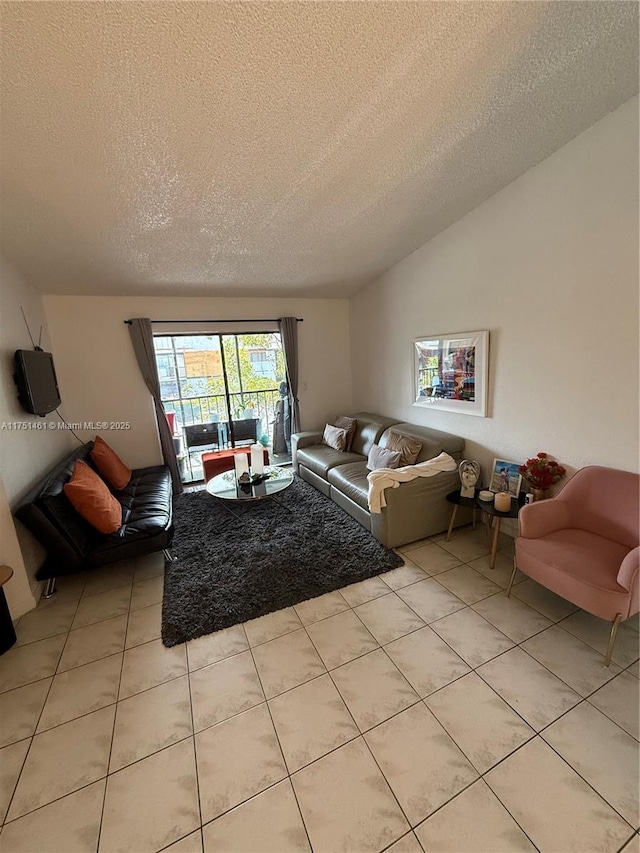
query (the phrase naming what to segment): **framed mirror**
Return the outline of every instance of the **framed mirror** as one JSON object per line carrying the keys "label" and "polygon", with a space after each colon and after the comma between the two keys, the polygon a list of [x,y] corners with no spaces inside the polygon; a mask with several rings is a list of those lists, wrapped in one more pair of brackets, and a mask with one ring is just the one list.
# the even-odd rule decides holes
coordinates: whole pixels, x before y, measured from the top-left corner
{"label": "framed mirror", "polygon": [[414,340],[414,405],[483,417],[487,416],[488,354],[489,331],[470,332],[423,336]]}

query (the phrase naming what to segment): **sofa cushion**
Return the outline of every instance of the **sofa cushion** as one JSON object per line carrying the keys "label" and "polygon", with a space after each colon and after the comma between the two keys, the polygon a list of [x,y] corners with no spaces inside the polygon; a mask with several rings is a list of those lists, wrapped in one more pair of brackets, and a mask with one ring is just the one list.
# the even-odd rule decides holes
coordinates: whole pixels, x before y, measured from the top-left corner
{"label": "sofa cushion", "polygon": [[366,412],[358,412],[348,416],[357,420],[357,425],[356,430],[351,448],[352,451],[366,457],[374,443],[380,444],[380,437],[387,428],[398,422],[393,419]]}
{"label": "sofa cushion", "polygon": [[332,468],[328,473],[328,480],[332,487],[338,490],[368,512],[368,470],[366,461],[358,461]]}
{"label": "sofa cushion", "polygon": [[416,437],[401,434],[394,429],[389,429],[386,434],[386,440],[385,445],[388,450],[395,451],[400,453],[400,466],[414,465],[422,449],[422,440]]}
{"label": "sofa cushion", "polygon": [[621,563],[629,551],[628,547],[588,531],[566,528],[536,539],[529,539],[521,536],[516,539],[516,553],[517,563],[524,573],[544,586],[588,611],[604,619],[612,620],[617,612],[625,613],[624,602],[628,601],[628,592],[618,584],[617,579]]}
{"label": "sofa cushion", "polygon": [[[53,535],[53,540],[58,547],[62,541],[66,542],[76,553],[80,557],[84,557],[91,549],[100,535],[75,509],[61,488],[60,492],[55,495],[45,495],[39,500],[20,508],[16,514],[36,536],[47,549],[49,545],[49,538],[41,538],[37,535],[43,530],[46,530]],[[41,514],[42,518],[37,517]]]}
{"label": "sofa cushion", "polygon": [[351,452],[343,452],[337,451],[325,445],[318,444],[298,449],[296,457],[298,465],[302,465],[324,479],[327,479],[327,472],[334,467],[356,462],[363,462],[363,456],[359,454]]}
{"label": "sofa cushion", "polygon": [[400,451],[383,448],[376,444],[374,444],[368,456],[367,463],[367,469],[371,471],[386,468],[395,469],[399,467],[401,458]]}
{"label": "sofa cushion", "polygon": [[330,424],[326,424],[323,434],[322,443],[340,452],[345,451],[347,446],[347,430],[334,426]]}
{"label": "sofa cushion", "polygon": [[117,497],[123,508],[124,529],[120,531],[121,538],[136,535],[150,536],[170,526],[172,514],[172,487],[169,469],[163,465],[149,468],[134,470],[129,484]]}

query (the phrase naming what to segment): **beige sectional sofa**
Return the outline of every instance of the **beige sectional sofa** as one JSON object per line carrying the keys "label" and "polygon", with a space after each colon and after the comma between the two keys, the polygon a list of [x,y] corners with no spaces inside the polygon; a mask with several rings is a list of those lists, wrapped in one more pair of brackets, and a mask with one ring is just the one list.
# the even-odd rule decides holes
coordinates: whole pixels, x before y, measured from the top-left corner
{"label": "beige sectional sofa", "polygon": [[[360,412],[349,416],[357,419],[357,428],[350,452],[340,452],[322,443],[323,430],[302,432],[292,435],[292,458],[294,470],[306,481],[329,497],[370,531],[380,541],[388,547],[397,547],[447,530],[452,506],[446,502],[445,496],[460,486],[457,472],[442,472],[433,477],[426,478],[420,477],[385,491],[387,506],[379,513],[370,513],[368,506],[367,456],[374,442],[384,448],[389,429],[422,440],[422,448],[415,463],[420,463],[437,456],[444,451],[458,461],[463,459],[464,442],[462,438],[426,427],[402,422],[372,413]],[[459,525],[468,521],[464,512],[459,512]]]}

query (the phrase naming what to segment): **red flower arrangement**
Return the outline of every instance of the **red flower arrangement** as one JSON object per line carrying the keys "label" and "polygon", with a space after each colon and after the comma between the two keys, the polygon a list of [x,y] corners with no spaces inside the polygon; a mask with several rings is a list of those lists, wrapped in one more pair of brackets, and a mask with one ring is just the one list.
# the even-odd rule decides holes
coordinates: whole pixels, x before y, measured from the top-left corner
{"label": "red flower arrangement", "polygon": [[519,467],[519,472],[529,483],[531,487],[535,489],[546,490],[556,483],[566,475],[566,469],[544,452],[539,452],[536,457],[528,459],[527,462]]}

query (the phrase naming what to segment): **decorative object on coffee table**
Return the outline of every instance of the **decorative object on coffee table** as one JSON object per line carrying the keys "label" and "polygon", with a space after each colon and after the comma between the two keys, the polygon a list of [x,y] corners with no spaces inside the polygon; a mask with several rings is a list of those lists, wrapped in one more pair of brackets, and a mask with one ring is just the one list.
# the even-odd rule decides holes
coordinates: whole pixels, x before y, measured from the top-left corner
{"label": "decorative object on coffee table", "polygon": [[566,474],[566,469],[553,459],[545,452],[539,452],[538,454],[519,467],[519,473],[528,481],[534,502],[547,498],[550,487],[560,481]]}
{"label": "decorative object on coffee table", "polygon": [[264,473],[264,461],[263,457],[264,451],[262,445],[257,442],[250,446],[251,473],[261,475]]}
{"label": "decorative object on coffee table", "polygon": [[245,503],[216,500],[204,491],[185,493],[174,501],[175,536],[172,551],[177,560],[166,566],[162,615],[162,638],[165,645],[171,646],[315,597],[390,570],[403,564],[402,558],[381,544],[362,526],[316,489],[296,476],[291,487],[271,499]]}
{"label": "decorative object on coffee table", "polygon": [[502,512],[508,512],[511,507],[511,501],[512,499],[508,492],[497,492],[494,496],[494,506],[497,511]]}
{"label": "decorative object on coffee table", "polygon": [[[249,480],[249,469],[250,467],[248,454],[242,453],[234,455],[234,464],[235,476],[238,482],[244,482]],[[209,482],[208,477],[206,482]]]}
{"label": "decorative object on coffee table", "polygon": [[254,474],[246,470],[237,478],[237,471],[231,471],[220,474],[213,478],[207,483],[206,490],[210,495],[223,501],[242,502],[255,501],[274,496],[288,488],[293,483],[294,475],[289,469],[269,465],[261,474]]}
{"label": "decorative object on coffee table", "polygon": [[[224,471],[234,469],[235,457],[241,455],[245,456],[247,469],[249,468],[250,446],[231,448],[203,453],[201,458],[205,482],[207,482],[215,476]],[[265,447],[263,451],[264,457],[264,464],[268,465],[270,460],[268,451]]]}
{"label": "decorative object on coffee table", "polygon": [[481,474],[481,469],[479,463],[474,460],[463,460],[459,466],[459,474],[461,483],[460,496],[464,498],[475,498],[476,485],[480,478]]}

